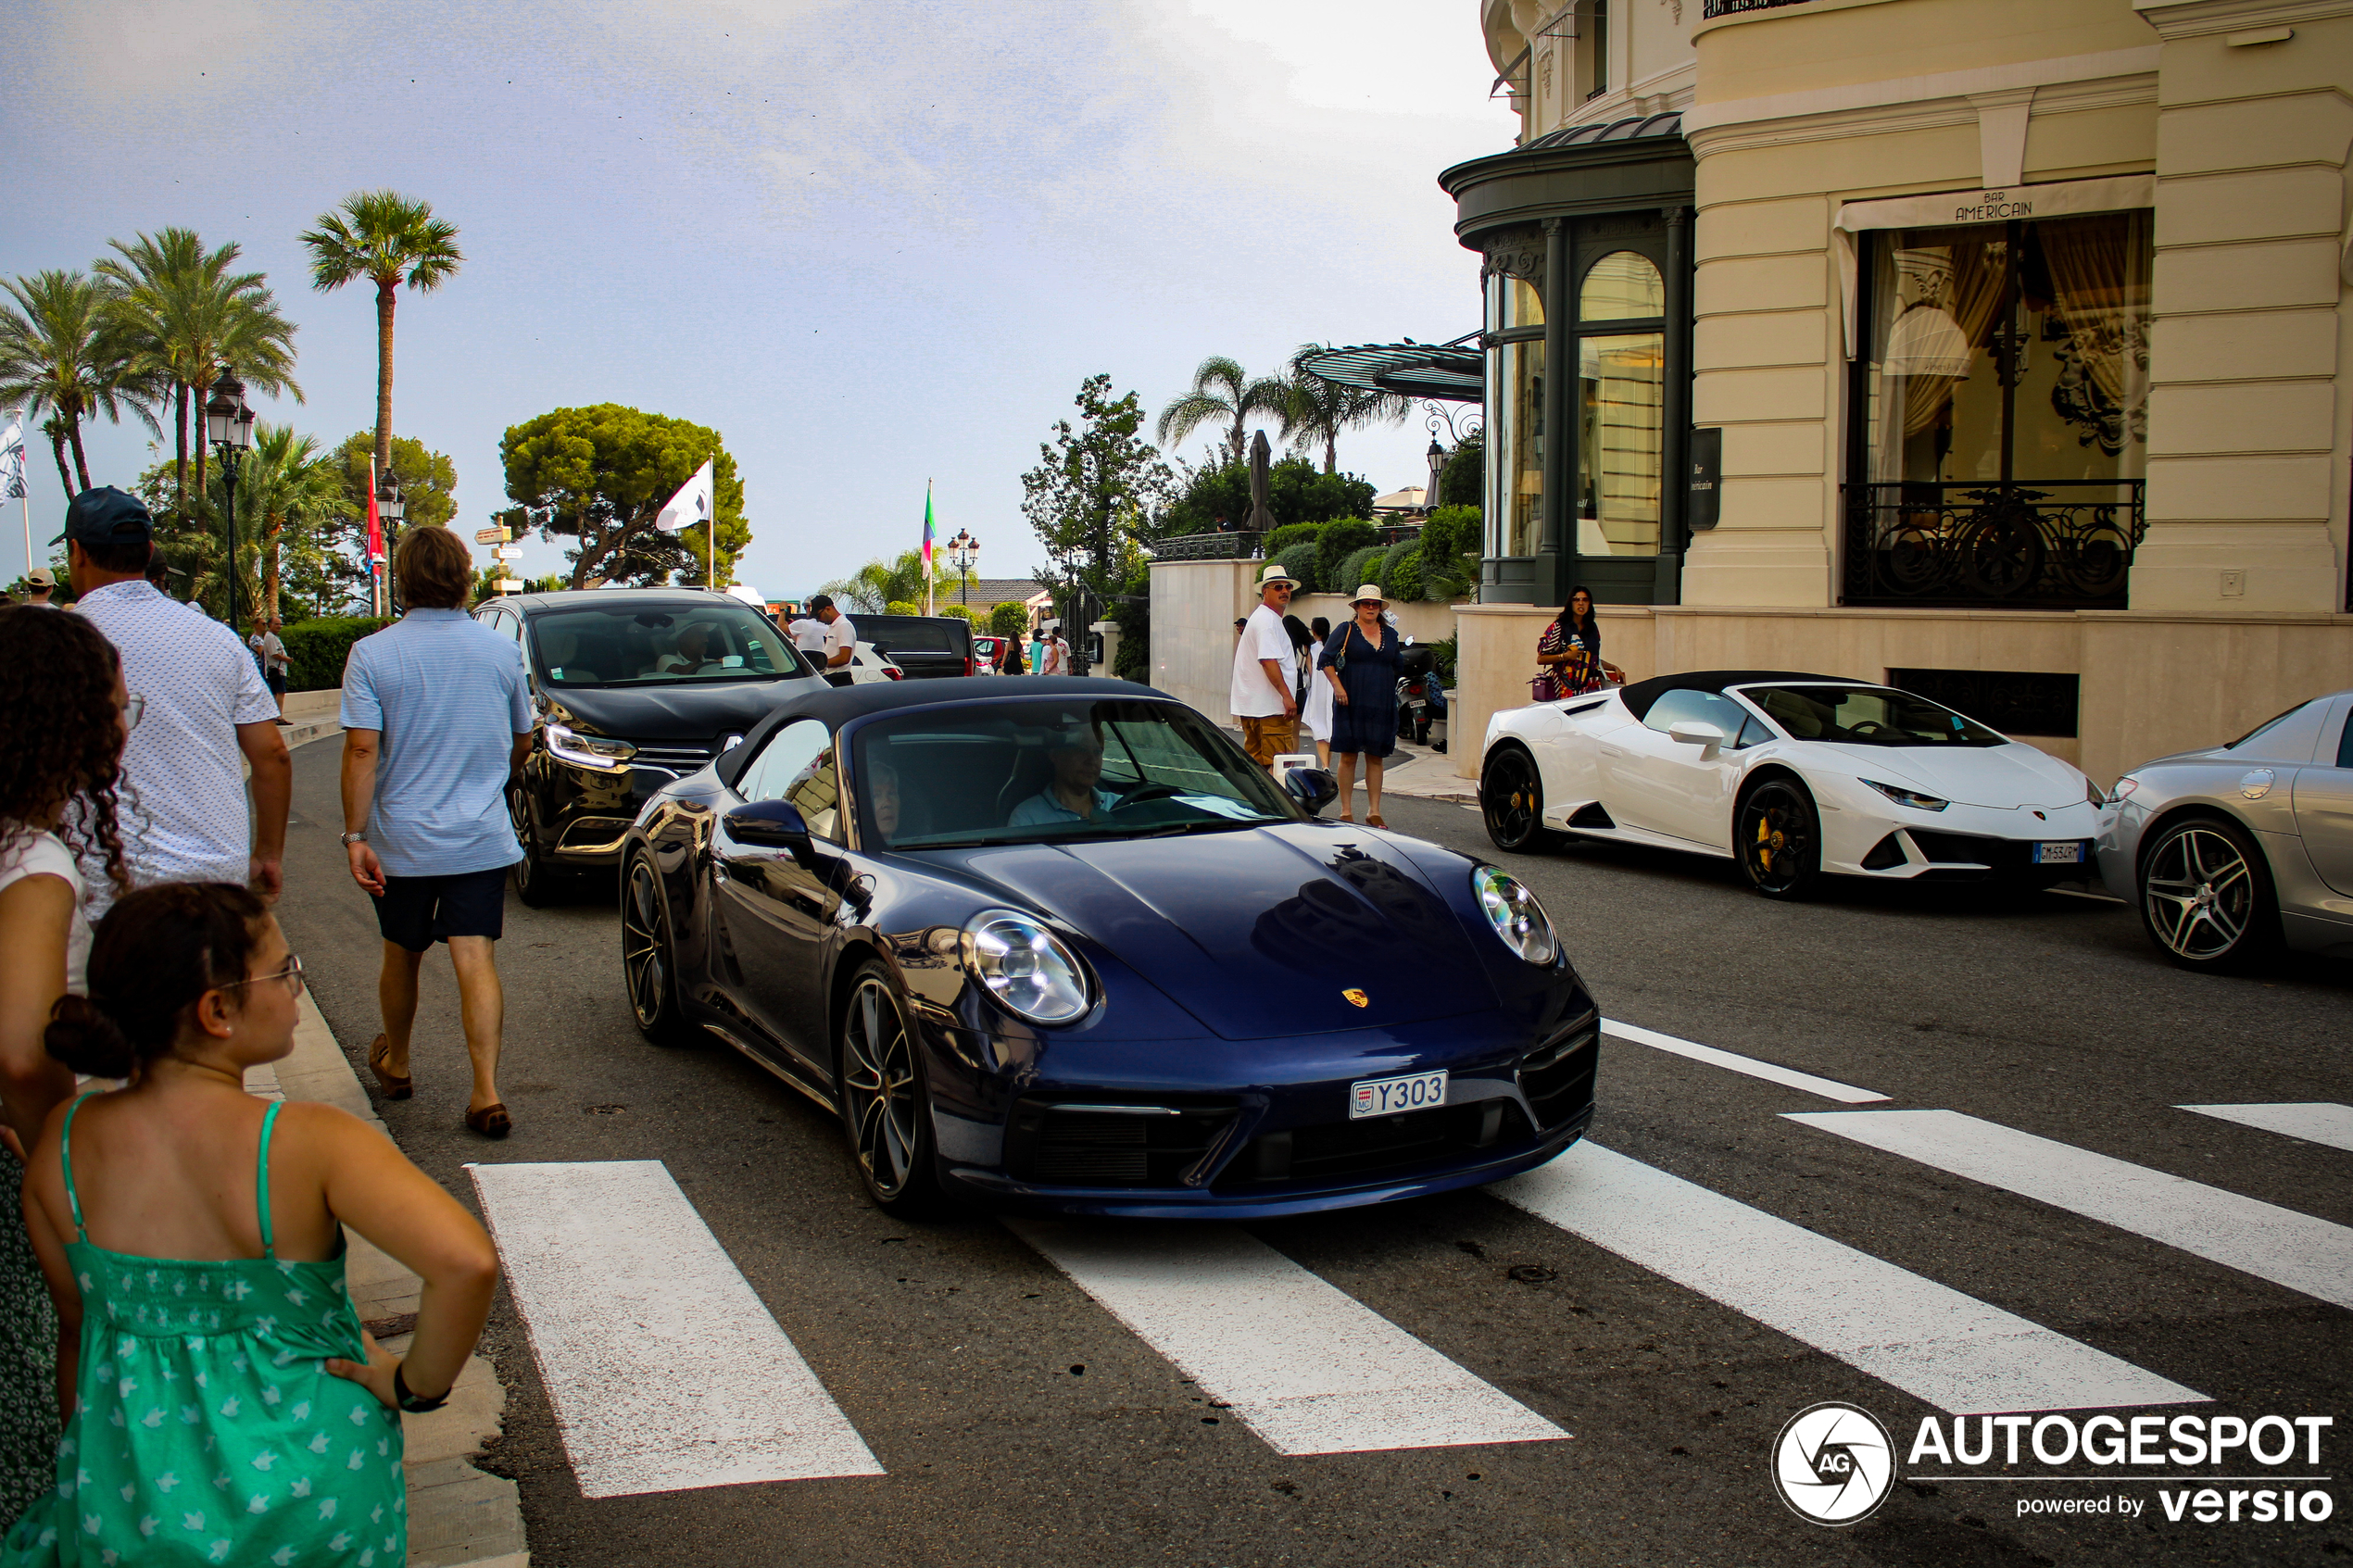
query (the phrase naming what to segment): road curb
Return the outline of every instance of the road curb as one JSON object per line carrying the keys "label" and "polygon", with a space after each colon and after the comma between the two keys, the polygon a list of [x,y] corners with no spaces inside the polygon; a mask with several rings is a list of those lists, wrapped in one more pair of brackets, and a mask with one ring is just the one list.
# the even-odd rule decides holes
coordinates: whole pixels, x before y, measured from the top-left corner
{"label": "road curb", "polygon": [[[442,1411],[403,1417],[409,1533],[409,1568],[527,1568],[530,1562],[516,1483],[478,1470],[468,1460],[502,1431],[506,1392],[488,1360],[471,1355]],[[245,1087],[261,1098],[327,1103],[342,1108],[381,1131],[386,1131],[328,1023],[307,991],[301,997],[293,1050],[286,1059],[248,1072]],[[377,1338],[395,1350],[406,1347],[408,1327],[419,1305],[422,1281],[366,1240],[346,1232],[346,1279],[362,1321],[380,1327]]]}

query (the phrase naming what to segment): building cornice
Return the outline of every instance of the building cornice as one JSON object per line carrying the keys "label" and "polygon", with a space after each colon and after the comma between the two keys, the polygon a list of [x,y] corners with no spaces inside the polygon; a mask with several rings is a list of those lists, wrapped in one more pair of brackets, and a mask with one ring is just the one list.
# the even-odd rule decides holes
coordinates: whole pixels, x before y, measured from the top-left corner
{"label": "building cornice", "polygon": [[2165,40],[2183,40],[2250,30],[2257,27],[2288,25],[2353,16],[2353,0],[2134,0],[2134,11]]}
{"label": "building cornice", "polygon": [[[1683,132],[1701,157],[1718,149],[1721,132],[1736,128],[1760,128],[1777,123],[1807,119],[1827,127],[1838,118],[1864,118],[1875,111],[1919,110],[1943,100],[1957,100],[1964,120],[1976,118],[1968,96],[2022,89],[2110,82],[2119,78],[2155,77],[2163,45],[2154,44],[2135,48],[2022,61],[1958,71],[1856,82],[1792,93],[1693,105],[1684,111]],[[2341,8],[2353,8],[2353,0],[2326,0]],[[2234,4],[2239,0],[2192,0],[2203,4]]]}

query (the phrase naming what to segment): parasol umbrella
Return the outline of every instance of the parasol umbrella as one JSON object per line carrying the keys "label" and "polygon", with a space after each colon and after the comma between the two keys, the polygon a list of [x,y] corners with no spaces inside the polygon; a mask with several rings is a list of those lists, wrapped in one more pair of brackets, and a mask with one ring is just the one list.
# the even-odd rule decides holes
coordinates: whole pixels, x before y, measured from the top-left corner
{"label": "parasol umbrella", "polygon": [[1245,532],[1271,532],[1277,525],[1268,504],[1270,484],[1269,472],[1271,450],[1263,428],[1255,433],[1250,448],[1250,472],[1249,483],[1252,507],[1243,524]]}

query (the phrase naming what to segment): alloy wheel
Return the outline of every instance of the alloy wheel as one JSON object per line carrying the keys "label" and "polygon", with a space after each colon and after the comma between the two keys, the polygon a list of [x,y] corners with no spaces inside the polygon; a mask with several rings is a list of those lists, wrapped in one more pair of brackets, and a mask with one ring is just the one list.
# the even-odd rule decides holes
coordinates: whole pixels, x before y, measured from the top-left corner
{"label": "alloy wheel", "polygon": [[622,910],[623,953],[625,988],[639,1029],[651,1033],[658,1025],[671,1003],[673,981],[666,921],[651,868],[643,859],[632,863],[624,888]]}
{"label": "alloy wheel", "polygon": [[1800,897],[1811,882],[1818,865],[1815,813],[1810,799],[1793,784],[1776,780],[1760,784],[1743,799],[1740,811],[1736,834],[1743,865],[1755,889],[1768,897],[1785,898]]}
{"label": "alloy wheel", "polygon": [[2143,908],[2151,935],[2168,952],[2193,964],[2219,964],[2241,950],[2262,913],[2262,893],[2257,873],[2243,847],[2217,824],[2197,822],[2171,831],[2151,850],[2143,883]]}
{"label": "alloy wheel", "polygon": [[869,1189],[879,1202],[890,1203],[922,1185],[927,1174],[923,1166],[922,1105],[914,1045],[896,997],[881,974],[869,972],[857,978],[848,1000],[842,1028],[841,1101],[853,1151]]}
{"label": "alloy wheel", "polygon": [[1513,853],[1549,848],[1557,843],[1559,835],[1541,825],[1541,792],[1540,775],[1533,759],[1516,746],[1500,750],[1488,765],[1480,792],[1482,813],[1491,840],[1498,847]]}

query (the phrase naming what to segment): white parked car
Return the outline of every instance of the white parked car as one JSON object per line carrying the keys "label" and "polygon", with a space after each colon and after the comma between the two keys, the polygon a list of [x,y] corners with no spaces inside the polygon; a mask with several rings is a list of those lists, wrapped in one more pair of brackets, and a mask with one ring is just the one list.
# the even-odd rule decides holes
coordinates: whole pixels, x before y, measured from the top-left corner
{"label": "white parked car", "polygon": [[2104,797],[2077,768],[1924,698],[1881,684],[1807,674],[1716,671],[1680,674],[1494,714],[1485,738],[1479,793],[1490,836],[1504,850],[1553,848],[1568,836],[1623,841],[1737,859],[1760,894],[1798,898],[1828,872],[1894,880],[2002,880],[2031,885],[2087,878]]}
{"label": "white parked car", "polygon": [[[852,659],[846,667],[826,671],[827,679],[837,685],[902,680],[904,672],[888,656],[878,650],[873,643],[861,640],[854,645]],[[807,656],[822,666],[824,655],[820,652]],[[846,669],[848,680],[839,679]]]}

